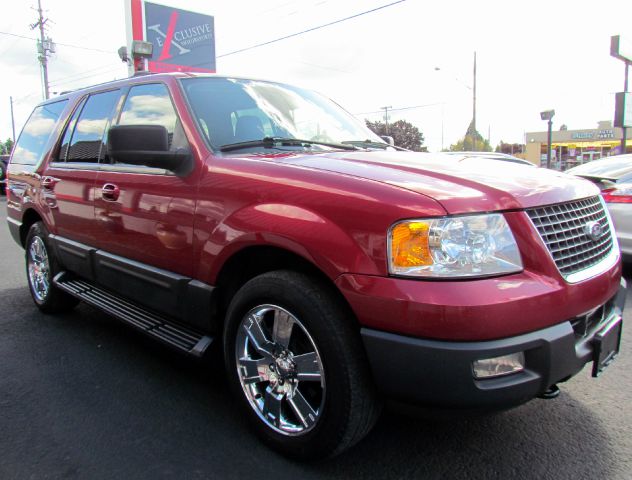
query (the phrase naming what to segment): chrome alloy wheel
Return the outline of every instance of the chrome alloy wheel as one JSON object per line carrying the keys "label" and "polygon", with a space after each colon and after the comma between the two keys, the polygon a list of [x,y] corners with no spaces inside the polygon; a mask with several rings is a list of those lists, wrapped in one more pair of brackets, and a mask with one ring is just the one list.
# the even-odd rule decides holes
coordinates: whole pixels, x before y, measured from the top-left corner
{"label": "chrome alloy wheel", "polygon": [[36,235],[30,245],[28,255],[28,275],[30,284],[34,295],[38,301],[42,302],[46,300],[50,287],[49,273],[50,267],[48,255],[43,240]]}
{"label": "chrome alloy wheel", "polygon": [[284,309],[275,305],[265,304],[251,309],[241,320],[236,337],[236,360],[238,376],[243,390],[251,406],[264,423],[278,433],[291,436],[303,435],[315,427],[322,413],[325,397],[325,378],[320,355],[313,339],[306,329],[296,317]]}

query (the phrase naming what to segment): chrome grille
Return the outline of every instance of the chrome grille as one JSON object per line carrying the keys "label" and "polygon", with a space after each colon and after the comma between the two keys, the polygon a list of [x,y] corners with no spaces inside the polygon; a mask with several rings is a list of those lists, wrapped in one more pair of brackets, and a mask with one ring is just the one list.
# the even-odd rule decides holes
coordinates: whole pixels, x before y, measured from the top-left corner
{"label": "chrome grille", "polygon": [[[528,209],[527,213],[535,226],[553,258],[559,271],[565,277],[595,265],[608,256],[613,247],[612,234],[607,216],[599,197],[592,197],[587,199]],[[596,221],[602,226],[603,232],[598,240],[592,240],[585,232],[586,223]]]}

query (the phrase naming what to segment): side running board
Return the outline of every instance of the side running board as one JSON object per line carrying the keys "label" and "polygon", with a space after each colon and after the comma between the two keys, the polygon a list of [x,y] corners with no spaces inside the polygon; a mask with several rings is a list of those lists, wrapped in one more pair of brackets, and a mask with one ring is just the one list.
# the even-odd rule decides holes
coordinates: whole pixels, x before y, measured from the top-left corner
{"label": "side running board", "polygon": [[201,331],[165,317],[126,300],[117,295],[96,286],[87,281],[78,278],[66,272],[59,272],[52,281],[60,289],[81,300],[104,311],[109,314],[174,348],[197,357],[201,357],[214,339]]}

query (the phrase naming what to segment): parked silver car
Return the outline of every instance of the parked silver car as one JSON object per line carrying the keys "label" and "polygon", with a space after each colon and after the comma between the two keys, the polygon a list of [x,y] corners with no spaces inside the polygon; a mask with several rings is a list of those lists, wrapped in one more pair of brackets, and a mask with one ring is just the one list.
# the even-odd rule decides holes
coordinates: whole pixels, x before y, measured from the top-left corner
{"label": "parked silver car", "polygon": [[613,156],[591,162],[568,170],[566,172],[591,180],[600,188],[613,220],[622,253],[625,261],[632,261],[632,154]]}

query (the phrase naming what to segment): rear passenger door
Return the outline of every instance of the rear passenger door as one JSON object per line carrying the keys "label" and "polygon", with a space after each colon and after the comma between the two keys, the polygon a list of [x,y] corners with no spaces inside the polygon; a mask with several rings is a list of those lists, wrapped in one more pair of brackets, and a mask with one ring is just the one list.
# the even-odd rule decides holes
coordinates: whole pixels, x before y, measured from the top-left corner
{"label": "rear passenger door", "polygon": [[[97,230],[96,246],[103,251],[97,255],[96,267],[97,277],[100,283],[129,297],[169,314],[176,315],[181,311],[184,285],[192,273],[193,245],[193,221],[199,168],[187,176],[180,177],[171,172],[156,168],[118,163],[106,156],[97,175],[95,198],[95,210]],[[162,125],[168,130],[171,149],[188,148],[188,143],[167,87],[164,83],[152,83],[132,86],[126,96],[118,119],[114,125]]]}
{"label": "rear passenger door", "polygon": [[96,232],[94,223],[94,185],[100,161],[105,153],[105,146],[104,142],[106,129],[111,120],[120,97],[120,90],[114,90],[91,94],[79,102],[65,128],[59,149],[43,173],[42,184],[43,194],[46,198],[60,240],[69,239],[88,245],[94,245]]}

